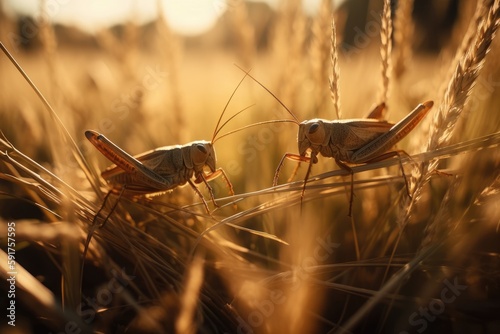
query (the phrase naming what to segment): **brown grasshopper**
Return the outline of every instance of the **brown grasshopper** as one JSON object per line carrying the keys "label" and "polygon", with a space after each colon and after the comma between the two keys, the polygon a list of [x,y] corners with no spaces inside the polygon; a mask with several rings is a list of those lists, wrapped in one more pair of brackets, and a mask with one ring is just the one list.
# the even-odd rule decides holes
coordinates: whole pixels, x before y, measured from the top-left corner
{"label": "brown grasshopper", "polygon": [[[102,154],[115,164],[102,171],[101,176],[110,184],[111,189],[105,197],[102,205],[96,214],[84,245],[83,257],[84,261],[94,230],[99,225],[95,223],[108,198],[111,193],[118,193],[118,199],[102,222],[98,227],[102,228],[116,207],[121,196],[125,193],[130,196],[144,195],[165,192],[184,185],[188,183],[200,198],[208,214],[211,214],[206,199],[195,184],[204,183],[209,191],[214,206],[218,207],[211,187],[208,182],[222,175],[228,187],[230,195],[234,195],[233,187],[226,174],[222,168],[216,169],[216,154],[213,145],[216,141],[228,135],[250,127],[271,122],[267,121],[251,124],[218,136],[223,127],[238,115],[248,109],[248,107],[238,112],[221,124],[222,119],[227,108],[234,95],[246,76],[246,73],[233,91],[220,116],[216,125],[211,141],[199,140],[183,145],[177,145],[161,147],[135,156],[130,155],[104,136],[92,130],[85,131],[85,136]],[[81,275],[83,275],[84,262],[82,260]],[[210,171],[205,171],[207,166]]]}
{"label": "brown grasshopper", "polygon": [[[299,154],[286,153],[281,160],[274,175],[273,186],[277,185],[280,171],[286,159],[309,163],[305,177],[301,197],[301,202],[305,192],[306,184],[310,174],[312,166],[318,162],[318,155],[334,158],[336,163],[340,168],[349,172],[351,176],[351,189],[348,215],[351,216],[354,191],[354,173],[350,165],[367,164],[406,154],[403,150],[390,150],[393,146],[405,137],[426,115],[433,105],[432,100],[420,104],[404,118],[396,124],[376,119],[380,117],[385,106],[381,104],[372,111],[369,116],[374,118],[336,120],[310,119],[299,123],[296,116],[266,87],[247,72],[249,76],[274,97],[288,112],[294,119],[299,128],[297,141]],[[405,183],[408,194],[410,196],[409,186],[405,177]],[[289,181],[293,178],[299,166],[297,166]],[[400,166],[404,174],[403,166],[400,159]],[[307,152],[311,153],[307,157]]]}
{"label": "brown grasshopper", "polygon": [[[88,140],[104,155],[115,164],[103,171],[101,175],[111,186],[114,192],[123,191],[132,196],[150,194],[168,191],[188,183],[201,199],[208,213],[210,213],[208,205],[202,194],[196,185],[203,182],[208,188],[212,202],[217,206],[212,189],[208,182],[222,175],[229,189],[229,194],[234,195],[233,187],[223,169],[221,168],[216,169],[216,156],[212,141],[196,141],[183,145],[176,145],[161,147],[133,157],[102,135],[92,130],[87,130],[85,134]],[[210,171],[205,171],[205,165]]]}
{"label": "brown grasshopper", "polygon": [[213,145],[218,139],[242,129],[235,130],[218,137],[219,132],[229,121],[248,108],[243,109],[231,117],[219,127],[220,123],[229,103],[245,77],[243,77],[231,96],[220,116],[210,142],[204,140],[194,141],[184,145],[177,145],[161,147],[135,156],[130,155],[104,136],[92,130],[87,130],[84,135],[102,154],[115,164],[103,171],[101,175],[110,185],[113,192],[133,196],[159,193],[171,190],[187,183],[192,187],[202,201],[206,211],[210,214],[208,204],[196,184],[204,183],[209,191],[212,202],[217,207],[213,191],[208,182],[218,177],[222,176],[228,187],[230,195],[235,195],[231,182],[222,168],[216,168],[216,154]]}

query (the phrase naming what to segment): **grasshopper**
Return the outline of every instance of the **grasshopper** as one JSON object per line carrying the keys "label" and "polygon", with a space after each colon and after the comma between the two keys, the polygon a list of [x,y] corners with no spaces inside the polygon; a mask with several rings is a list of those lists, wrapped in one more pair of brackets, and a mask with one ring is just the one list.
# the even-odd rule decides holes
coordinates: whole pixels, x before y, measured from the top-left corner
{"label": "grasshopper", "polygon": [[[226,174],[222,168],[216,169],[216,156],[212,141],[194,141],[184,145],[176,145],[161,147],[141,154],[134,157],[130,155],[101,134],[91,130],[87,130],[84,135],[102,154],[115,163],[100,174],[111,186],[113,191],[118,192],[122,191],[133,196],[164,192],[189,183],[189,184],[201,199],[208,213],[211,213],[204,197],[196,185],[203,182],[208,188],[212,202],[217,206],[212,189],[208,182],[222,175],[229,189],[229,194],[234,195],[234,190]],[[205,171],[205,166],[209,167],[209,172]]]}
{"label": "grasshopper", "polygon": [[[92,223],[92,229],[88,234],[84,247],[83,256],[84,260],[95,228],[97,227],[96,220],[104,206],[108,197],[112,193],[118,193],[118,199],[99,227],[102,228],[116,207],[121,196],[125,193],[130,196],[146,195],[168,191],[184,185],[188,183],[200,198],[208,214],[211,214],[208,204],[196,184],[204,183],[209,191],[211,199],[215,207],[218,207],[213,191],[208,182],[218,177],[222,176],[228,187],[230,195],[234,195],[233,187],[222,167],[216,169],[216,154],[213,146],[216,141],[224,137],[247,128],[269,123],[275,121],[264,121],[251,124],[218,136],[221,130],[234,118],[250,107],[246,107],[235,114],[221,124],[222,119],[227,108],[237,90],[247,75],[246,73],[231,94],[217,122],[211,141],[200,140],[191,142],[184,145],[177,145],[161,147],[138,155],[132,156],[101,134],[92,130],[85,131],[85,136],[98,150],[114,164],[103,171],[100,175],[110,184],[111,189],[105,197],[102,206],[97,212]],[[83,278],[84,261],[82,260],[81,274]]]}
{"label": "grasshopper", "polygon": [[218,137],[219,132],[229,121],[248,108],[243,109],[231,117],[221,125],[222,118],[233,96],[245,77],[243,77],[229,99],[217,122],[211,141],[200,140],[181,145],[176,145],[161,147],[138,155],[132,156],[101,134],[92,130],[85,131],[86,138],[106,157],[115,164],[102,171],[101,176],[110,184],[112,192],[133,196],[160,193],[168,191],[188,183],[200,198],[208,214],[210,214],[209,206],[196,184],[204,183],[209,191],[210,197],[215,207],[218,207],[211,187],[208,182],[218,177],[222,176],[229,190],[230,195],[234,195],[233,187],[226,174],[222,168],[216,168],[216,153],[213,145],[218,139],[242,129],[235,130]]}
{"label": "grasshopper", "polygon": [[[404,118],[396,124],[377,119],[381,117],[385,104],[380,104],[369,114],[369,118],[337,120],[328,120],[316,118],[299,122],[296,116],[266,87],[247,72],[248,76],[254,80],[278,101],[294,119],[294,123],[299,126],[297,141],[299,154],[291,153],[285,153],[276,170],[273,181],[273,186],[277,185],[280,172],[286,158],[299,162],[289,181],[294,177],[301,162],[309,163],[304,180],[301,196],[301,202],[305,192],[306,184],[310,174],[312,166],[318,162],[318,154],[324,157],[334,158],[337,165],[351,174],[351,187],[348,216],[352,216],[352,211],[354,180],[354,173],[350,165],[367,164],[391,158],[402,154],[407,155],[403,150],[391,150],[394,146],[416,127],[419,122],[424,118],[433,105],[432,100],[420,104]],[[408,183],[405,176],[407,193],[411,197]],[[399,162],[404,177],[404,171],[400,158]]]}

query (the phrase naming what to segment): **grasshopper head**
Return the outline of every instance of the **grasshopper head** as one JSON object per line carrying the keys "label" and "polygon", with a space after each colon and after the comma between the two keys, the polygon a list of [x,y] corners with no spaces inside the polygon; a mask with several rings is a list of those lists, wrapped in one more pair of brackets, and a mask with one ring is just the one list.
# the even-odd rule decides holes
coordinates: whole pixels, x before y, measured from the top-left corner
{"label": "grasshopper head", "polygon": [[325,128],[325,124],[319,119],[313,119],[302,122],[299,126],[298,139],[298,146],[300,155],[305,156],[307,150],[310,149],[315,152],[319,151],[321,146],[325,145],[325,140],[327,140],[327,136]]}
{"label": "grasshopper head", "polygon": [[215,172],[216,168],[216,158],[215,151],[212,145],[212,143],[203,141],[199,141],[192,144],[190,152],[191,157],[195,170],[202,170],[205,165],[209,167],[212,172]]}

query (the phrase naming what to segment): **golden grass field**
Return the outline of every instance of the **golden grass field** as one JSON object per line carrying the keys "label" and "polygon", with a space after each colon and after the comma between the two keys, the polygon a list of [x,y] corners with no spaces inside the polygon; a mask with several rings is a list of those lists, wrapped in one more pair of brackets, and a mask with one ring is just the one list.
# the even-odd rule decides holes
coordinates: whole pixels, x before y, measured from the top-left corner
{"label": "golden grass field", "polygon": [[[497,333],[500,329],[500,150],[500,45],[495,36],[500,20],[500,0],[458,1],[456,16],[445,32],[437,28],[444,7],[434,4],[423,17],[417,15],[417,1],[402,2],[388,11],[388,1],[370,1],[362,24],[348,23],[357,14],[350,2],[334,10],[324,0],[318,13],[308,17],[298,1],[285,1],[266,17],[263,4],[232,1],[216,29],[200,37],[186,38],[173,32],[162,17],[148,26],[127,25],[88,36],[50,24],[50,17],[35,18],[31,38],[21,37],[23,24],[1,16],[0,39],[51,106],[45,104],[3,51],[0,56],[0,253],[2,333]],[[396,146],[408,154],[354,167],[354,198],[349,218],[350,175],[330,158],[319,155],[301,198],[308,163],[302,163],[294,180],[287,180],[298,163],[286,159],[276,187],[271,187],[276,169],[285,152],[298,154],[296,123],[269,123],[242,130],[216,141],[217,167],[224,169],[234,188],[233,197],[221,177],[209,182],[219,207],[211,203],[209,190],[201,183],[198,187],[209,205],[210,215],[189,185],[155,196],[110,195],[97,215],[110,188],[99,172],[112,164],[85,138],[84,131],[92,128],[132,155],[163,146],[212,139],[219,117],[228,103],[222,122],[247,107],[251,106],[224,126],[220,134],[259,122],[293,118],[273,96],[247,76],[235,92],[245,73],[234,65],[244,68],[279,99],[301,121],[316,118],[330,120],[362,118],[383,101],[387,106],[384,118],[395,124],[424,101],[435,101],[427,116]],[[9,324],[11,301],[15,302],[15,328]],[[412,195],[408,196],[404,175]]]}

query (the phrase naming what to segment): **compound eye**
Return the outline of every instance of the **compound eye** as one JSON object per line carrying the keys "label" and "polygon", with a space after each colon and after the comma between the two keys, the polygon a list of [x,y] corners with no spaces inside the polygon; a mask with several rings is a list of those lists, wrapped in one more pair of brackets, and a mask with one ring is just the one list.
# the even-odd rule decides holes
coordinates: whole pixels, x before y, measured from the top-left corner
{"label": "compound eye", "polygon": [[205,154],[207,154],[207,150],[204,145],[200,144],[197,144],[196,146],[199,151]]}
{"label": "compound eye", "polygon": [[318,145],[323,143],[325,139],[326,134],[325,131],[325,126],[323,123],[319,122],[313,122],[315,123],[311,123],[308,130],[307,137],[310,141],[313,144]]}
{"label": "compound eye", "polygon": [[319,123],[313,123],[309,129],[309,134],[314,134],[319,128]]}
{"label": "compound eye", "polygon": [[196,165],[204,164],[206,160],[208,155],[208,151],[206,147],[202,144],[197,144],[193,147],[191,155],[193,163]]}

